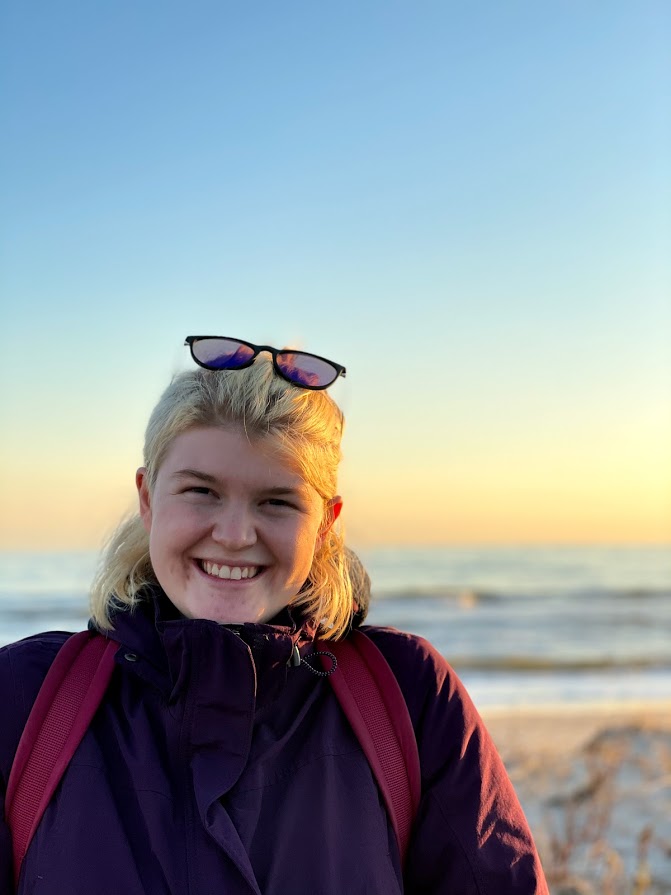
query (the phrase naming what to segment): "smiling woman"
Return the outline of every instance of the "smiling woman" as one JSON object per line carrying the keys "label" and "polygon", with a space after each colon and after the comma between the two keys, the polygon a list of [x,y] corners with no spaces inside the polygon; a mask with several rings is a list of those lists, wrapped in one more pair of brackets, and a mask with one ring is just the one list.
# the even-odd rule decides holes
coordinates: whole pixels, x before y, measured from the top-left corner
{"label": "smiling woman", "polygon": [[[360,627],[366,613],[369,580],[364,568],[343,542],[337,481],[343,418],[325,391],[329,376],[305,385],[295,372],[313,356],[303,353],[280,371],[264,353],[237,369],[197,369],[178,375],[164,392],[147,425],[143,466],[135,472],[140,512],[122,522],[108,545],[92,590],[90,631],[71,639],[60,631],[39,635],[0,650],[0,689],[4,699],[0,741],[0,801],[7,795],[7,823],[0,822],[0,890],[25,895],[46,891],[106,895],[213,895],[313,895],[401,895],[548,895],[543,873],[525,817],[488,732],[454,671],[427,641],[393,629]],[[110,678],[100,685],[101,664],[70,681],[84,693],[97,692],[96,711],[75,725],[82,738],[58,764],[63,774],[52,790],[24,772],[25,763],[52,778],[48,757],[55,735],[73,735],[64,720],[75,693],[53,685],[77,641],[103,649]],[[370,686],[352,714],[346,658],[363,640],[367,661],[356,672]],[[405,718],[406,727],[389,724],[398,743],[371,750],[365,714],[378,729],[381,717]],[[31,740],[39,708],[52,723]],[[32,801],[47,805],[37,828],[28,809]],[[398,803],[398,780],[413,796]],[[378,770],[391,756],[394,763],[387,777]],[[314,858],[307,874],[304,854]]]}
{"label": "smiling woman", "polygon": [[[198,596],[189,594],[189,603],[198,603],[199,617],[232,623],[268,621],[278,609],[291,603],[319,620],[322,638],[337,638],[346,631],[352,620],[352,595],[343,538],[334,525],[343,504],[336,493],[343,420],[340,410],[325,391],[301,389],[274,374],[273,364],[264,357],[244,369],[227,371],[194,370],[177,377],[165,391],[149,420],[145,441],[145,464],[136,474],[141,513],[122,523],[110,543],[92,594],[93,617],[101,629],[109,629],[114,608],[120,603],[132,607],[148,584],[158,582],[182,612],[186,609],[185,591],[199,583]],[[223,585],[207,574],[198,559],[226,567],[258,566],[261,572],[244,586]]]}

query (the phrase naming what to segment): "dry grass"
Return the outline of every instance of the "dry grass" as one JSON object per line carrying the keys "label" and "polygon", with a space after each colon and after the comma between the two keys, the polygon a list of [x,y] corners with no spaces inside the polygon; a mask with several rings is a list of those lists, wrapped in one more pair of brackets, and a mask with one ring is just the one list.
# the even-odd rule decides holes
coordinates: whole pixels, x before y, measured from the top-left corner
{"label": "dry grass", "polygon": [[[637,719],[624,723],[613,723],[607,718],[593,730],[589,740],[563,752],[560,747],[562,718],[556,718],[554,743],[543,749],[541,739],[529,737],[532,748],[522,749],[519,723],[512,740],[500,735],[504,747],[501,751],[532,828],[541,856],[552,895],[671,895],[671,725],[666,717],[663,724]],[[533,726],[533,716],[523,723]]]}
{"label": "dry grass", "polygon": [[565,769],[560,777],[561,785],[542,800],[539,836],[542,857],[551,891],[556,895],[671,895],[671,738],[667,732],[642,730],[638,728],[608,729],[598,736],[581,752],[568,775]]}

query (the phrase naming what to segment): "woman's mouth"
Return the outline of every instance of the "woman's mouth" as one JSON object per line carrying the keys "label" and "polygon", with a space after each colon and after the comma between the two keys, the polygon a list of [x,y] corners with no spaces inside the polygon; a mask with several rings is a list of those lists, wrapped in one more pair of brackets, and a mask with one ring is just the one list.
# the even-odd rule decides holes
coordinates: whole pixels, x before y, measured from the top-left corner
{"label": "woman's mouth", "polygon": [[244,565],[240,566],[221,564],[221,565],[205,560],[197,560],[197,564],[208,576],[226,580],[238,580],[254,578],[263,568],[259,566]]}

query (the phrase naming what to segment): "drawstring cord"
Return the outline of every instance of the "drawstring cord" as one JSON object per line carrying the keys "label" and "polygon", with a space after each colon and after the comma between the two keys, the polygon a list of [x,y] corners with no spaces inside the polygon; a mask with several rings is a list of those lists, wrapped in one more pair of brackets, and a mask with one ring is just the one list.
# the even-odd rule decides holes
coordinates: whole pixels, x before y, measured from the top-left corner
{"label": "drawstring cord", "polygon": [[[288,664],[292,667],[297,667],[302,664],[311,672],[315,675],[325,677],[333,673],[337,668],[337,660],[334,654],[328,651],[315,651],[305,658],[301,657],[297,645],[295,645]],[[317,656],[327,656],[332,662],[330,670],[322,670],[314,668],[308,660]]]}

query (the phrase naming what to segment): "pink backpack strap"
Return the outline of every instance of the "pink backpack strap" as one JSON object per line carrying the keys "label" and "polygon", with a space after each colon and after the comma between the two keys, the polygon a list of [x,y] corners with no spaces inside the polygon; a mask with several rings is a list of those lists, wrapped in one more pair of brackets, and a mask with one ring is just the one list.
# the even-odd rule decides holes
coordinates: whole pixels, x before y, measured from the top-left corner
{"label": "pink backpack strap", "polygon": [[114,656],[120,644],[101,636],[84,631],[71,636],[60,649],[47,674],[32,709],[20,740],[9,778],[6,797],[6,818],[12,834],[15,883],[17,883],[25,853],[44,812],[66,768],[83,737],[103,697],[114,668]]}
{"label": "pink backpack strap", "polygon": [[[380,789],[398,841],[402,864],[404,865],[412,830],[412,825],[418,809],[421,789],[420,768],[416,738],[405,700],[394,673],[378,647],[362,631],[354,630],[346,639],[335,642],[321,642],[317,649],[334,653],[338,667],[328,677],[342,708],[362,746]],[[331,670],[331,660],[322,654],[321,659],[325,671]]]}

